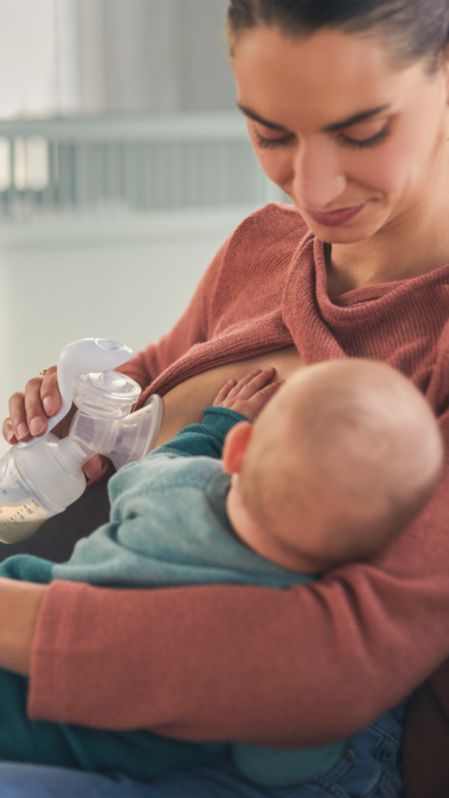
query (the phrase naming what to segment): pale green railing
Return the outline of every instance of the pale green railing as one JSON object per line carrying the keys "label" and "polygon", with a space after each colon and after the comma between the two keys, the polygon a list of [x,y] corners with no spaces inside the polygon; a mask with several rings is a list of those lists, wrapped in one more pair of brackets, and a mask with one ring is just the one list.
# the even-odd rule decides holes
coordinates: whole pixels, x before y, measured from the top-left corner
{"label": "pale green railing", "polygon": [[272,199],[281,199],[281,194],[263,175],[248,141],[243,119],[236,112],[119,117],[100,117],[44,120],[32,119],[0,122],[0,216],[2,221],[29,218],[62,211],[99,214],[114,209],[135,212],[260,205]]}

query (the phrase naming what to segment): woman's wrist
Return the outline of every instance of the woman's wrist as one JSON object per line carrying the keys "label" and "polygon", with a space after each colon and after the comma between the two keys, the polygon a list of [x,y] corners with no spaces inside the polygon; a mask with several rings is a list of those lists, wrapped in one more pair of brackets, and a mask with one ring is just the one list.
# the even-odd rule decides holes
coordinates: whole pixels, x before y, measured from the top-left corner
{"label": "woman's wrist", "polygon": [[32,644],[36,625],[42,600],[48,587],[44,585],[18,581],[12,579],[0,578],[0,667],[23,675],[29,675]]}

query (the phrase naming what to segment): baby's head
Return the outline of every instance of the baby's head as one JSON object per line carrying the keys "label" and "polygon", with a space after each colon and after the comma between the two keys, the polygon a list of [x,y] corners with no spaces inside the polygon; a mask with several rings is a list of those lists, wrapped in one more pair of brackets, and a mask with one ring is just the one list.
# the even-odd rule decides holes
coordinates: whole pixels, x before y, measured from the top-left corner
{"label": "baby's head", "polygon": [[223,457],[225,470],[233,474],[227,505],[230,519],[242,540],[268,559],[293,569],[319,572],[343,562],[366,558],[402,532],[428,501],[439,479],[443,460],[443,446],[436,420],[428,403],[411,382],[394,369],[380,362],[352,358],[325,362],[298,370],[280,389],[265,407],[253,425],[243,422],[232,429],[227,437]]}

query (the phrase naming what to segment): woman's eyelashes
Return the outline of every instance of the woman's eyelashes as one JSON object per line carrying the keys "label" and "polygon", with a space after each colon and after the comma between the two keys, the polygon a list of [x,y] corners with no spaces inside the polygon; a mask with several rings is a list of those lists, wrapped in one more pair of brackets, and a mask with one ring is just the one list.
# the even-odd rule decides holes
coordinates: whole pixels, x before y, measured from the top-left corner
{"label": "woman's eyelashes", "polygon": [[[337,135],[337,139],[345,146],[360,148],[367,148],[372,147],[385,140],[388,136],[390,131],[387,124],[382,129],[375,134],[367,138],[361,139],[354,139],[340,132]],[[295,141],[295,136],[292,134],[274,138],[263,136],[254,125],[253,131],[256,143],[259,147],[273,149],[287,146]]]}
{"label": "woman's eyelashes", "polygon": [[254,126],[253,131],[257,145],[263,148],[275,148],[285,146],[293,142],[295,137],[291,134],[284,136],[276,138],[264,137]]}
{"label": "woman's eyelashes", "polygon": [[365,148],[372,147],[385,140],[388,136],[390,132],[390,126],[386,125],[375,134],[367,138],[361,139],[354,139],[343,134],[337,134],[344,145],[361,148]]}

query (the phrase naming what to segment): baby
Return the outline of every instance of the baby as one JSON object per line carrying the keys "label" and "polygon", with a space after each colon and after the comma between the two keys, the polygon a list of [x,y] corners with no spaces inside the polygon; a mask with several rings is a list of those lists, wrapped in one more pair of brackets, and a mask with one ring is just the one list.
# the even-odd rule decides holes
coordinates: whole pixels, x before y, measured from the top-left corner
{"label": "baby", "polygon": [[[43,582],[56,578],[119,586],[167,586],[227,582],[286,589],[316,579],[323,571],[353,560],[370,557],[396,537],[422,509],[434,490],[442,467],[443,449],[438,427],[428,403],[406,378],[386,365],[368,360],[344,359],[302,368],[283,384],[276,383],[274,370],[254,372],[236,383],[228,382],[219,392],[212,407],[206,409],[202,423],[186,427],[174,439],[140,461],[121,469],[110,481],[111,521],[78,543],[68,563],[55,564],[27,556],[12,557],[1,565],[0,575]],[[54,764],[100,771],[114,770],[147,781],[165,772],[206,763],[225,749],[225,744],[199,744],[165,739],[149,731],[117,732],[48,723],[31,723],[25,714],[27,679],[0,671],[0,699],[3,710],[0,725],[0,758]],[[335,764],[346,744],[342,743],[300,751],[230,743],[235,765],[249,778],[263,785],[283,785],[308,780]]]}
{"label": "baby", "polygon": [[[403,531],[430,498],[441,471],[443,459],[443,445],[433,412],[424,398],[404,376],[381,362],[347,358],[341,361],[329,361],[297,371],[262,412],[254,425],[242,422],[231,430],[226,439],[223,455],[224,470],[233,475],[227,506],[229,518],[239,538],[265,558],[291,569],[312,572],[321,572],[344,562],[366,558]],[[231,396],[222,404],[236,409]]]}

